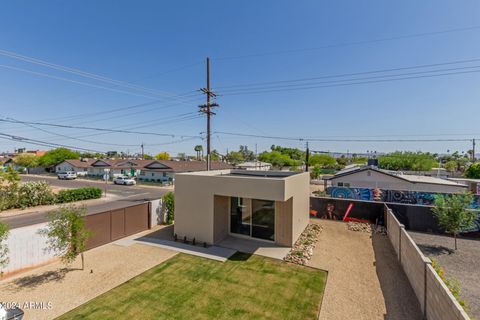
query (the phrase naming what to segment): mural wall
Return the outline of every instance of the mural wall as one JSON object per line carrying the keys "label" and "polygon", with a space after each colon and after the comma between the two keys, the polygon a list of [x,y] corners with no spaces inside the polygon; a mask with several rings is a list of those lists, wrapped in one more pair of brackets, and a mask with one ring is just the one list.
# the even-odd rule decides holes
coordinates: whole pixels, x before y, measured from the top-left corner
{"label": "mural wall", "polygon": [[[427,205],[433,205],[436,197],[438,193],[410,191],[389,190],[383,189],[352,188],[337,187],[328,187],[326,193],[334,198],[339,198],[360,200],[373,201],[408,204]],[[480,209],[480,197],[476,195],[471,206],[472,209]]]}

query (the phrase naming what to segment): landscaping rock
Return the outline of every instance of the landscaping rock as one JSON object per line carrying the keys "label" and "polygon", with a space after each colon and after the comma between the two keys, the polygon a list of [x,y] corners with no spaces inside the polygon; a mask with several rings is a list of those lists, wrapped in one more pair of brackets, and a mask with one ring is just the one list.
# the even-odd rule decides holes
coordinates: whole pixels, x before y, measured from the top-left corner
{"label": "landscaping rock", "polygon": [[291,251],[287,255],[284,259],[285,261],[290,262],[301,265],[306,265],[311,258],[313,254],[313,250],[318,240],[318,236],[322,230],[321,226],[317,224],[309,224],[302,233],[294,245]]}
{"label": "landscaping rock", "polygon": [[371,233],[371,234],[375,233],[379,234],[386,235],[386,231],[384,227],[379,225],[375,227],[375,225],[367,223],[353,222],[348,222],[347,225],[348,230],[353,231]]}

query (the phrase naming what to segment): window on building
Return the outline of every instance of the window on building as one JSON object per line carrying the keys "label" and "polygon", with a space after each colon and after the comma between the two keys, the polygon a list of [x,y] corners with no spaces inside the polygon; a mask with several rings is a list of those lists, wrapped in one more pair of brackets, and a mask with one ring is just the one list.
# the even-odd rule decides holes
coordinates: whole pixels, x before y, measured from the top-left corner
{"label": "window on building", "polygon": [[256,238],[274,241],[275,231],[275,202],[268,200],[251,199],[235,197],[231,197],[230,224],[230,232]]}
{"label": "window on building", "polygon": [[343,187],[344,186],[343,182],[338,182],[337,185],[339,187]]}

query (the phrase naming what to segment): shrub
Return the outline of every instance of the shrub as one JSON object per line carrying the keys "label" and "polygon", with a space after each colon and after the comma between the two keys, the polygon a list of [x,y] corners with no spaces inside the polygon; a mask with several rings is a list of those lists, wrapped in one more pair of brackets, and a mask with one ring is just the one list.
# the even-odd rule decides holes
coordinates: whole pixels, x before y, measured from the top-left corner
{"label": "shrub", "polygon": [[461,288],[460,283],[457,278],[451,277],[447,278],[445,271],[445,269],[438,264],[437,260],[430,258],[432,262],[432,266],[442,280],[445,284],[461,306],[467,311],[467,306],[465,301],[461,299],[460,298]]}
{"label": "shrub", "polygon": [[24,208],[42,205],[47,205],[55,203],[55,196],[51,189],[50,185],[45,181],[30,181],[24,183],[19,186],[18,191],[17,202],[16,207]]}
{"label": "shrub", "polygon": [[167,215],[166,222],[168,224],[172,224],[174,221],[174,196],[173,192],[168,192],[162,196],[163,204],[163,208],[165,211]]}
{"label": "shrub", "polygon": [[93,199],[99,199],[102,195],[102,191],[100,188],[92,187],[85,187],[81,188],[64,190],[59,191],[56,198],[56,203],[65,203]]}
{"label": "shrub", "polygon": [[8,256],[9,250],[6,244],[6,238],[7,240],[9,234],[9,230],[8,225],[0,221],[0,277],[2,274],[2,268],[4,268],[9,262],[9,258]]}

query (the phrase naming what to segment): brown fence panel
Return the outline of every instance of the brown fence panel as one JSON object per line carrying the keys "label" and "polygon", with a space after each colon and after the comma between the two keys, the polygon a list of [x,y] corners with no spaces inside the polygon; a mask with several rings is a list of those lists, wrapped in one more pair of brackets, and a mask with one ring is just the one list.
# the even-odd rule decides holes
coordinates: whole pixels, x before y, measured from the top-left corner
{"label": "brown fence panel", "polygon": [[91,231],[91,235],[87,241],[86,249],[90,249],[107,243],[111,242],[111,230],[110,211],[86,216],[85,223],[86,228]]}
{"label": "brown fence panel", "polygon": [[134,206],[125,208],[125,232],[126,236],[134,234],[149,228],[149,220],[148,222],[149,216],[148,203],[138,205]]}
{"label": "brown fence panel", "polygon": [[125,210],[123,207],[122,209],[116,210],[111,211],[111,240],[113,241],[122,238],[126,236],[125,229]]}

